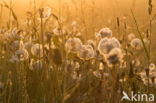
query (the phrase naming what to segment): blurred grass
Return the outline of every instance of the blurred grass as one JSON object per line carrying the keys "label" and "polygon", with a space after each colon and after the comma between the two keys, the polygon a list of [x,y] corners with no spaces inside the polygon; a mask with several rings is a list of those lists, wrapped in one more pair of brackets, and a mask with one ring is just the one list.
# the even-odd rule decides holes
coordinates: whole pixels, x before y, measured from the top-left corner
{"label": "blurred grass", "polygon": [[[24,42],[26,42],[28,37],[32,37],[34,43],[40,43],[44,47],[46,43],[50,47],[52,41],[56,48],[43,48],[43,58],[40,54],[39,57],[40,58],[30,55],[29,59],[21,62],[10,63],[9,60],[14,51],[12,50],[11,45],[14,40],[20,40],[17,38],[12,40],[8,40],[0,42],[1,55],[0,62],[0,81],[4,81],[4,88],[0,89],[0,103],[103,103],[120,103],[121,94],[122,90],[126,90],[129,94],[131,90],[132,91],[141,91],[146,93],[149,92],[155,93],[156,92],[155,88],[150,88],[148,83],[148,86],[144,85],[142,81],[138,75],[136,71],[138,70],[140,72],[149,65],[150,61],[156,63],[156,51],[155,44],[156,36],[153,34],[156,34],[156,30],[154,29],[156,26],[155,18],[150,26],[149,23],[148,12],[144,12],[147,10],[148,11],[143,1],[139,2],[135,1],[140,4],[134,4],[130,7],[126,5],[131,1],[124,2],[119,6],[120,2],[115,0],[111,0],[110,2],[102,1],[93,1],[82,0],[78,1],[74,0],[69,4],[60,0],[60,6],[53,9],[52,6],[52,14],[49,18],[53,20],[48,25],[48,20],[44,23],[43,13],[43,9],[39,9],[40,5],[38,4],[33,5],[33,10],[29,12],[30,16],[31,17],[27,19],[32,19],[33,21],[32,25],[23,26],[23,22],[25,15],[24,13],[20,19],[17,8],[13,9],[16,4],[16,2],[12,8],[5,2],[3,2],[3,6],[7,8],[11,12],[11,16],[13,16],[13,22],[9,19],[8,31],[15,27],[20,30],[25,30],[27,34],[24,38]],[[128,34],[132,32],[140,35],[136,35],[136,37],[140,37],[144,47],[145,55],[142,50],[138,52],[125,47],[129,51],[131,52],[131,55],[125,54],[127,57],[127,67],[123,69],[116,65],[112,69],[105,65],[104,70],[100,71],[101,78],[97,78],[93,73],[95,71],[99,71],[99,65],[102,60],[98,58],[87,60],[83,60],[79,58],[74,54],[68,54],[65,49],[64,45],[66,41],[70,36],[67,35],[63,36],[63,29],[70,27],[69,24],[74,20],[79,21],[79,29],[82,33],[82,37],[80,37],[85,44],[87,39],[95,39],[94,33],[99,31],[99,29],[105,26],[110,27],[113,32],[113,35],[119,39],[122,43],[123,36],[127,37]],[[150,32],[152,36],[151,41],[151,50],[148,51],[143,39],[146,35],[142,35],[142,32],[146,33],[150,28],[152,32]],[[31,59],[38,60],[42,60],[43,66],[38,69],[33,71],[29,69],[30,65]],[[60,30],[62,35],[56,35],[52,32],[51,27],[56,26],[52,23],[56,21]],[[3,12],[7,11],[4,7],[4,11],[0,13],[3,17],[1,17],[1,29],[7,25],[8,19],[4,20]],[[141,58],[141,63],[142,63],[140,67],[135,67],[132,63],[133,59]],[[155,8],[153,8],[153,12],[151,11],[151,1],[149,1],[149,9],[149,14],[153,16],[155,13]],[[80,65],[79,69],[74,70],[72,62],[78,62]],[[45,41],[44,37],[47,31],[53,36],[48,38],[49,41]],[[111,75],[107,78],[102,75],[106,72]],[[119,83],[119,78],[123,79],[126,78],[126,81]],[[76,72],[76,79],[73,79],[73,71]],[[128,11],[131,7],[133,13],[132,15],[128,14],[132,11]],[[144,56],[147,56],[148,60],[145,60]],[[121,11],[124,6],[125,10]],[[20,35],[19,31],[16,35]],[[125,41],[127,46],[128,42]],[[132,8],[133,6],[135,5],[135,8]],[[143,7],[139,6],[143,4]],[[2,53],[3,50],[6,53]],[[81,79],[78,79],[80,75]],[[40,12],[38,13],[38,8]],[[38,3],[34,1],[34,3]],[[146,1],[146,5],[148,4]]]}

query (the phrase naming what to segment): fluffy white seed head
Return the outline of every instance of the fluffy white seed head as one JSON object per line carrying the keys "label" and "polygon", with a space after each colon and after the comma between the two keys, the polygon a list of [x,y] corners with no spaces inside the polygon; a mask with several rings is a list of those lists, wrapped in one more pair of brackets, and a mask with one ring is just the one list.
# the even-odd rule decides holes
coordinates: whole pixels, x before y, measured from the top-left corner
{"label": "fluffy white seed head", "polygon": [[107,28],[102,28],[96,35],[96,37],[100,38],[111,37],[112,36],[112,32],[109,28],[105,27]]}
{"label": "fluffy white seed head", "polygon": [[10,62],[15,63],[13,62],[18,62],[27,60],[29,58],[29,54],[27,50],[25,49],[20,49],[14,52],[16,53],[11,57]]}
{"label": "fluffy white seed head", "polygon": [[136,38],[132,40],[130,44],[132,48],[133,48],[137,50],[141,50],[143,46],[142,41],[140,39]]}
{"label": "fluffy white seed head", "polygon": [[112,67],[112,66],[122,62],[123,58],[123,54],[121,50],[122,49],[116,48],[115,48],[111,50],[109,54],[105,56],[105,59],[108,65],[108,66]]}
{"label": "fluffy white seed head", "polygon": [[98,46],[98,51],[99,49],[100,54],[104,55],[109,53],[112,49],[116,48],[120,48],[121,46],[119,41],[115,38],[105,38],[101,39]]}
{"label": "fluffy white seed head", "polygon": [[152,71],[156,70],[156,67],[154,63],[152,63],[149,65],[149,69]]}
{"label": "fluffy white seed head", "polygon": [[43,55],[43,46],[42,45],[37,43],[38,44],[34,44],[31,49],[31,52],[34,56],[38,57],[42,57]]}
{"label": "fluffy white seed head", "polygon": [[83,45],[81,49],[79,50],[78,55],[79,58],[84,60],[88,60],[94,58],[95,54],[93,47],[89,45]]}
{"label": "fluffy white seed head", "polygon": [[78,38],[69,38],[66,42],[65,46],[67,51],[70,52],[78,53],[76,52],[79,51],[82,47],[82,41]]}

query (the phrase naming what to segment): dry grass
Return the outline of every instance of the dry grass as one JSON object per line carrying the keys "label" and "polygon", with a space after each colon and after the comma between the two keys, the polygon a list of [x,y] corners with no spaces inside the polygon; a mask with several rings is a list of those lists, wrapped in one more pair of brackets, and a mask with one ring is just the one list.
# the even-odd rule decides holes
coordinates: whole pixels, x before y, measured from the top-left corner
{"label": "dry grass", "polygon": [[[115,16],[110,12],[111,17],[107,17],[102,13],[101,8],[97,8],[96,1],[92,0],[89,2],[85,0],[75,1],[77,0],[72,0],[72,6],[74,6],[74,10],[70,10],[70,6],[68,3],[64,3],[63,0],[59,0],[58,12],[53,7],[42,5],[39,7],[36,0],[33,0],[33,9],[27,12],[26,19],[18,17],[13,7],[13,0],[7,2],[3,0],[0,5],[0,21],[4,20],[3,16],[4,10],[8,11],[8,18],[6,23],[0,23],[0,103],[129,103],[129,101],[121,101],[124,91],[129,94],[133,91],[135,93],[139,93],[156,94],[156,85],[155,81],[156,75],[156,69],[155,65],[156,61],[155,55],[155,42],[156,38],[154,34],[156,33],[154,29],[156,26],[156,15],[153,9],[153,1],[149,0],[147,3],[148,8],[146,17],[148,17],[145,22],[137,18],[143,18],[137,16],[135,9],[129,9],[130,14],[125,16]],[[147,103],[145,100],[139,103]],[[133,7],[135,4],[135,0],[134,0]],[[20,22],[24,20],[27,22]]]}

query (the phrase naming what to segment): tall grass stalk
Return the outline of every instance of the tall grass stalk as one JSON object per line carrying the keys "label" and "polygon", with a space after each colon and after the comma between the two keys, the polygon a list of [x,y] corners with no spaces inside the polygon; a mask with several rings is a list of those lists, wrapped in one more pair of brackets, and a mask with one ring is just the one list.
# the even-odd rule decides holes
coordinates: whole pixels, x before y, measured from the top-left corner
{"label": "tall grass stalk", "polygon": [[148,7],[149,21],[149,41],[150,39],[149,48],[149,56],[151,60],[151,52],[152,38],[152,8],[153,10],[152,0],[149,0],[148,3]]}
{"label": "tall grass stalk", "polygon": [[9,30],[11,27],[11,15],[12,17],[11,13],[12,14],[11,10],[12,6],[12,0],[10,0],[9,3],[9,9],[10,7],[9,12]]}
{"label": "tall grass stalk", "polygon": [[80,9],[82,17],[81,16],[82,23],[84,27],[85,31],[84,29],[85,32],[84,39],[87,40],[87,34],[88,34],[86,21],[85,14],[85,0],[81,0],[80,2],[81,4],[80,5]]}
{"label": "tall grass stalk", "polygon": [[2,20],[3,10],[3,4],[0,3],[0,28],[2,24]]}
{"label": "tall grass stalk", "polygon": [[91,7],[92,11],[92,33],[95,33],[95,0],[92,0],[92,9]]}
{"label": "tall grass stalk", "polygon": [[[36,38],[36,0],[34,0],[33,3],[33,32],[32,37],[34,37],[35,35]],[[33,35],[34,35],[34,36],[33,36]]]}
{"label": "tall grass stalk", "polygon": [[142,33],[141,33],[136,19],[132,10],[131,9],[131,13],[135,23],[137,30],[138,33],[140,38],[143,45],[144,50],[147,58],[148,59],[148,63],[149,65],[150,56],[149,58],[149,53],[146,46],[144,41],[143,40]]}

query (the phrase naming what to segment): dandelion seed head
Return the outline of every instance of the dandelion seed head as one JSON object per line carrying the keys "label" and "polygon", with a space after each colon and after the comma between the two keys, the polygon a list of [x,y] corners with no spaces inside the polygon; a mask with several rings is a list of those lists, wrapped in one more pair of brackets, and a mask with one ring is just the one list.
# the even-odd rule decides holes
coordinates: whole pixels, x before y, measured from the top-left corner
{"label": "dandelion seed head", "polygon": [[123,58],[123,54],[121,50],[122,49],[116,48],[115,48],[111,50],[109,54],[105,56],[105,59],[108,65],[109,67],[110,65],[110,67],[114,65],[122,62]]}
{"label": "dandelion seed head", "polygon": [[109,39],[112,44],[115,48],[120,48],[121,46],[119,40],[114,37],[110,39]]}
{"label": "dandelion seed head", "polygon": [[156,67],[154,63],[152,63],[149,65],[149,69],[152,71],[156,70]]}
{"label": "dandelion seed head", "polygon": [[43,46],[42,45],[37,43],[38,44],[34,44],[31,49],[31,52],[34,56],[38,57],[42,57],[43,55]]}
{"label": "dandelion seed head", "polygon": [[83,45],[82,47],[78,52],[78,56],[80,59],[87,60],[91,59],[95,57],[95,53],[93,47],[89,45]]}
{"label": "dandelion seed head", "polygon": [[27,50],[25,49],[18,49],[20,50],[16,50],[14,56],[13,54],[10,60],[10,62],[14,63],[17,62],[24,61],[28,59],[29,58],[29,54]]}
{"label": "dandelion seed head", "polygon": [[104,38],[102,39],[101,39],[98,46],[98,51],[99,49],[100,54],[104,55],[109,53],[112,49],[116,48],[120,48],[120,42],[115,38]]}
{"label": "dandelion seed head", "polygon": [[[152,87],[156,87],[155,78],[156,80],[156,72],[155,71],[153,72],[149,72],[149,86]],[[148,78],[145,72],[143,72],[139,73],[139,74],[143,82],[147,87],[148,85]]]}
{"label": "dandelion seed head", "polygon": [[102,28],[96,35],[96,37],[104,38],[107,37],[111,37],[112,35],[112,31],[110,29],[106,27],[107,28]]}
{"label": "dandelion seed head", "polygon": [[66,41],[65,45],[66,49],[68,52],[72,52],[77,53],[77,51],[79,51],[82,47],[82,41],[78,38],[70,38]]}
{"label": "dandelion seed head", "polygon": [[112,44],[110,43],[108,38],[104,38],[100,40],[98,47],[99,52],[102,54],[107,54],[110,50],[114,48]]}
{"label": "dandelion seed head", "polygon": [[143,46],[141,40],[137,38],[136,38],[132,40],[130,44],[132,48],[133,48],[137,50],[141,50]]}
{"label": "dandelion seed head", "polygon": [[15,54],[21,62],[22,61],[23,61],[28,59],[29,55],[28,51],[25,49],[20,49],[16,51]]}

